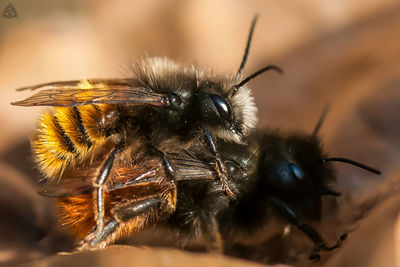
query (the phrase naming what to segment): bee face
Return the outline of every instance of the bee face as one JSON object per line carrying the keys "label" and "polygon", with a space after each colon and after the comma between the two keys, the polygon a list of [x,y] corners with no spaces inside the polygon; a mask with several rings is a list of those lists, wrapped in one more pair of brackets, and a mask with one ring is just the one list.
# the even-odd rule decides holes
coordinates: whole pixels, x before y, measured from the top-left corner
{"label": "bee face", "polygon": [[334,180],[334,174],[330,164],[326,164],[321,161],[325,157],[321,150],[319,140],[315,137],[298,134],[286,136],[277,134],[267,135],[261,138],[263,145],[261,149],[263,151],[260,160],[260,166],[261,174],[268,178],[268,184],[276,190],[283,190],[292,193],[299,188],[313,188],[317,191],[320,186],[325,182]]}
{"label": "bee face", "polygon": [[261,137],[261,155],[259,159],[260,185],[266,195],[276,195],[290,205],[300,215],[309,219],[319,219],[321,213],[322,193],[323,189],[327,187],[327,184],[334,181],[334,174],[330,164],[326,164],[322,162],[323,156],[319,142],[317,138],[307,135],[296,134],[286,135],[272,132]]}
{"label": "bee face", "polygon": [[231,106],[225,98],[220,96],[217,92],[213,92],[216,86],[212,81],[202,82],[199,87],[199,91],[197,95],[197,102],[199,106],[200,113],[203,119],[211,125],[215,125],[220,124],[228,126],[232,123],[233,117],[232,110]]}
{"label": "bee face", "polygon": [[236,77],[231,77],[231,79],[222,83],[212,82],[206,82],[199,88],[206,88],[205,90],[198,94],[199,103],[202,116],[204,121],[213,128],[216,135],[226,141],[232,141],[238,143],[242,143],[244,138],[248,136],[256,126],[258,120],[257,113],[257,108],[250,89],[244,86],[234,95],[231,94],[232,89],[238,81]]}
{"label": "bee face", "polygon": [[239,144],[231,142],[225,142],[225,146],[219,145],[219,148],[221,148],[224,158],[224,162],[227,168],[230,183],[229,184],[236,196],[240,197],[241,196],[252,190],[255,183],[254,175],[256,175],[257,171],[257,163],[258,151],[255,147],[250,144]]}
{"label": "bee face", "polygon": [[257,123],[257,109],[254,103],[254,100],[249,89],[245,87],[241,89],[242,91],[238,97],[231,95],[231,90],[235,81],[232,76],[232,81],[221,83],[209,81],[201,82],[198,90],[196,102],[203,121],[208,125],[219,130],[223,139],[240,143],[243,137],[247,136]]}

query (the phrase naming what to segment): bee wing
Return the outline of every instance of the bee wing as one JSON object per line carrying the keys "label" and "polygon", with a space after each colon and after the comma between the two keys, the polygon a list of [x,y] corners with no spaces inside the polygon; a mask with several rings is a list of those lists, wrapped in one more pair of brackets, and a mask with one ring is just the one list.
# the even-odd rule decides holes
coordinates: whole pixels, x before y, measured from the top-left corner
{"label": "bee wing", "polygon": [[59,81],[57,82],[43,83],[32,86],[22,87],[15,90],[18,91],[24,91],[29,90],[33,91],[39,89],[56,89],[54,88],[61,89],[65,88],[76,89],[88,89],[88,87],[98,88],[101,87],[110,86],[111,84],[116,85],[128,85],[135,81],[134,79],[84,79],[82,80]]}
{"label": "bee wing", "polygon": [[107,189],[110,191],[121,189],[133,186],[137,186],[141,185],[142,186],[155,183],[160,184],[166,181],[166,175],[165,170],[158,165],[158,166],[151,168],[144,168],[140,166],[129,167],[125,167],[117,168],[114,172],[114,177],[111,183],[107,185]]}
{"label": "bee wing", "polygon": [[58,197],[76,195],[89,194],[93,189],[92,184],[88,182],[83,180],[82,178],[75,177],[73,178],[62,179],[60,182],[56,182],[49,184],[45,185],[38,193],[39,194],[48,197]]}
{"label": "bee wing", "polygon": [[29,90],[43,89],[25,100],[13,102],[10,104],[21,106],[65,106],[69,107],[92,104],[119,104],[142,105],[146,104],[159,106],[164,105],[169,105],[169,97],[165,94],[156,93],[148,88],[135,86],[132,79],[110,79],[106,80],[96,79],[90,80],[56,82],[41,84],[30,87],[19,88],[18,91]]}
{"label": "bee wing", "polygon": [[177,180],[203,179],[216,179],[217,177],[215,171],[215,165],[213,160],[206,160],[198,158],[196,155],[191,153],[189,151],[177,154],[169,154],[168,158],[175,170]]}
{"label": "bee wing", "polygon": [[[165,177],[164,169],[158,168],[145,168],[138,166],[131,166],[129,167],[119,167],[112,171],[110,182],[105,185],[108,191],[112,191],[129,187],[138,186],[143,186],[151,184],[161,184]],[[41,195],[49,197],[59,197],[75,195],[89,194],[94,188],[92,181],[96,178],[93,174],[97,173],[98,168],[87,168],[84,170],[75,172],[64,177],[58,182],[45,185],[43,189],[37,193]]]}

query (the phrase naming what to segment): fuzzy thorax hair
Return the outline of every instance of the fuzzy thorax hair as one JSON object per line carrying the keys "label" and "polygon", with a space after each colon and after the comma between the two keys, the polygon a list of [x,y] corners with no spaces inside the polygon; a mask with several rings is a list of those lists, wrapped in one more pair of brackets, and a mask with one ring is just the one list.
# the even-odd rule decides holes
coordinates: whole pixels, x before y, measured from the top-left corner
{"label": "fuzzy thorax hair", "polygon": [[152,88],[154,90],[167,89],[175,87],[186,87],[185,90],[197,90],[200,85],[205,82],[210,81],[216,85],[214,89],[216,94],[220,95],[229,103],[233,116],[233,124],[240,125],[240,133],[224,125],[217,126],[210,129],[219,137],[227,141],[242,142],[242,137],[248,136],[257,123],[257,108],[251,90],[245,85],[241,86],[236,94],[232,94],[232,90],[236,85],[240,83],[243,77],[235,73],[227,75],[221,75],[214,72],[209,68],[202,68],[193,64],[188,64],[176,62],[166,57],[152,57],[145,58],[132,66],[133,75],[145,86]]}

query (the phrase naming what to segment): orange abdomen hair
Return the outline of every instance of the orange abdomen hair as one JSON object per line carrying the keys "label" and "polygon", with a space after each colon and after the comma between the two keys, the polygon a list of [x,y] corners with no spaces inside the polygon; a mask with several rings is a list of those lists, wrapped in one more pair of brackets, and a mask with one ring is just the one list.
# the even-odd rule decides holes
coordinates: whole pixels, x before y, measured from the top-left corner
{"label": "orange abdomen hair", "polygon": [[[144,198],[159,195],[165,200],[162,206],[153,206],[146,211],[133,217],[126,221],[120,223],[115,231],[103,241],[106,244],[110,244],[122,237],[127,236],[132,233],[139,231],[148,225],[159,221],[169,215],[175,210],[176,202],[176,190],[171,191],[168,187],[163,187],[157,183],[149,184],[145,183],[138,186],[124,188],[119,190],[112,191],[105,194],[105,218],[113,218],[112,212],[125,204],[122,199],[128,202],[135,199],[139,200]],[[84,238],[94,230],[96,225],[96,218],[93,206],[95,201],[92,193],[86,194],[66,196],[57,198],[57,206],[60,217],[61,224],[69,229],[75,236],[79,240]]]}
{"label": "orange abdomen hair", "polygon": [[116,105],[101,104],[95,105],[85,105],[77,107],[56,107],[55,112],[43,114],[39,121],[35,135],[32,141],[32,147],[37,165],[41,173],[48,179],[55,179],[60,177],[67,166],[74,162],[85,159],[91,150],[103,144],[108,137],[108,133],[115,123]]}
{"label": "orange abdomen hair", "polygon": [[[79,195],[63,197],[57,199],[58,210],[62,226],[67,227],[78,240],[82,240],[95,229],[96,223],[93,205],[94,200],[91,194],[84,195]],[[151,208],[150,210],[137,216],[132,218],[129,222],[121,223],[117,228],[114,233],[105,239],[104,243],[109,244],[114,242],[122,237],[125,237],[134,232],[136,232],[142,229],[151,221],[156,221],[158,217],[156,208]],[[111,218],[111,204],[110,195],[106,195],[105,208],[105,218]]]}
{"label": "orange abdomen hair", "polygon": [[80,239],[84,238],[88,234],[91,232],[92,228],[96,225],[94,212],[93,205],[93,199],[91,194],[86,194],[84,195],[78,195],[63,197],[57,199],[57,205],[62,225],[67,227]]}

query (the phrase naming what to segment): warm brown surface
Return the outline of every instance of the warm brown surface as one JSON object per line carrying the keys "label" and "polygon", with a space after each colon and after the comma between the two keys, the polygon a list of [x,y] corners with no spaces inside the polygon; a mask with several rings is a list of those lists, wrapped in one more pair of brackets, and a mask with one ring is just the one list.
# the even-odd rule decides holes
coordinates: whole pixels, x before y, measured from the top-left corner
{"label": "warm brown surface", "polygon": [[[38,115],[44,109],[13,107],[9,102],[27,97],[29,93],[16,93],[15,88],[53,80],[77,79],[85,77],[119,77],[123,66],[147,52],[151,55],[164,55],[213,67],[218,71],[232,71],[237,69],[252,16],[257,12],[260,16],[246,70],[247,74],[268,63],[278,64],[286,71],[284,77],[268,72],[251,83],[260,112],[261,125],[311,131],[324,105],[330,101],[331,110],[321,131],[326,150],[333,156],[343,156],[355,159],[379,168],[384,174],[378,177],[358,169],[338,164],[338,190],[345,193],[340,202],[340,216],[326,220],[321,227],[331,241],[342,231],[353,227],[351,222],[358,204],[376,194],[379,185],[400,178],[400,34],[400,3],[395,0],[341,1],[254,1],[250,3],[226,1],[85,1],[12,1],[20,17],[11,20],[0,17],[0,214],[0,264],[12,264],[24,262],[71,249],[71,240],[58,228],[51,200],[36,194],[39,176],[35,171],[31,161],[28,141]],[[351,233],[343,248],[326,260],[326,266],[396,266],[400,266],[398,229],[395,233],[395,222],[399,216],[400,198],[396,197],[386,201],[358,223],[358,229]],[[78,256],[48,258],[41,262],[72,260],[83,260],[104,265],[113,259],[145,266],[141,261],[150,260],[155,267],[164,262],[176,266],[187,261],[210,266],[219,266],[223,258],[163,250],[114,248],[106,251],[88,253]],[[396,181],[387,189],[382,189],[384,193],[395,189]],[[0,12],[6,5],[5,1],[0,2]]]}
{"label": "warm brown surface", "polygon": [[24,266],[34,266],[38,267],[53,266],[82,266],[130,266],[167,267],[171,266],[178,267],[191,266],[228,267],[239,267],[246,266],[251,267],[264,266],[259,264],[241,260],[225,257],[215,254],[190,253],[177,250],[143,248],[139,248],[124,246],[113,246],[101,251],[90,251],[81,253],[65,255],[59,255],[32,262]]}

